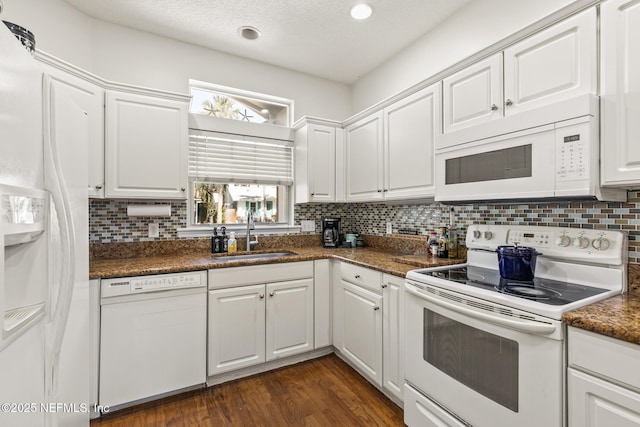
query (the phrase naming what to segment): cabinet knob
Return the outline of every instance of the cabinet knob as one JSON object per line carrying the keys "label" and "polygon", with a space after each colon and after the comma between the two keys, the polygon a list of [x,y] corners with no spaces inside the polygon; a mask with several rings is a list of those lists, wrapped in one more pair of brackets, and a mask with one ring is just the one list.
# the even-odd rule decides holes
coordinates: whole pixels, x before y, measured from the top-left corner
{"label": "cabinet knob", "polygon": [[380,193],[383,191],[380,189],[378,189],[377,192]]}
{"label": "cabinet knob", "polygon": [[491,106],[491,110],[493,111],[497,111],[498,110],[498,106],[496,104],[492,104]]}
{"label": "cabinet knob", "polygon": [[389,190],[385,189],[384,188],[383,192],[387,192]]}
{"label": "cabinet knob", "polygon": [[309,195],[314,196],[315,196],[315,193],[312,193]]}
{"label": "cabinet knob", "polygon": [[384,288],[382,289],[387,288],[387,284],[382,284],[381,287]]}
{"label": "cabinet knob", "polygon": [[264,294],[259,294],[259,298],[262,299],[264,299]]}
{"label": "cabinet knob", "polygon": [[95,188],[96,190],[100,190],[104,187],[101,185],[96,185]]}
{"label": "cabinet knob", "polygon": [[511,106],[513,105],[513,101],[509,99],[507,99],[505,103],[507,106]]}
{"label": "cabinet knob", "polygon": [[186,188],[182,187],[181,190],[183,192],[187,191],[186,190]]}
{"label": "cabinet knob", "polygon": [[373,307],[374,311],[376,311],[380,309],[380,307],[379,306],[375,306]]}
{"label": "cabinet knob", "polygon": [[354,279],[358,279],[362,276],[358,275],[353,276],[356,278]]}
{"label": "cabinet knob", "polygon": [[273,291],[272,290],[269,294],[270,297],[273,297],[275,295]]}

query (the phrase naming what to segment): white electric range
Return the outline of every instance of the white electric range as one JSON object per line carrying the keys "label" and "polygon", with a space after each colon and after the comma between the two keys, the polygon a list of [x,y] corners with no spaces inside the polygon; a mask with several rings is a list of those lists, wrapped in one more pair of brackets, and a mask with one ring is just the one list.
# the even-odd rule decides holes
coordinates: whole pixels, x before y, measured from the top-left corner
{"label": "white electric range", "polygon": [[[410,426],[438,426],[444,423],[455,426],[562,426],[566,424],[566,411],[564,407],[565,365],[564,328],[561,321],[563,313],[626,291],[627,283],[627,234],[619,231],[548,227],[471,225],[466,233],[467,263],[463,264],[409,271],[406,277],[406,312],[405,333],[406,349],[405,423]],[[533,282],[523,282],[501,279],[495,250],[499,245],[515,245],[535,247],[539,253]]]}

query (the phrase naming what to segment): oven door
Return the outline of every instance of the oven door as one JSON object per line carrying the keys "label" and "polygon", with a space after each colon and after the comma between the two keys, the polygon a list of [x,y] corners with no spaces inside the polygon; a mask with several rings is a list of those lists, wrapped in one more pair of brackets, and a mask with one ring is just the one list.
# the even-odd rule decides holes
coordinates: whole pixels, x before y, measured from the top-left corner
{"label": "oven door", "polygon": [[555,193],[555,134],[552,124],[530,130],[460,145],[436,151],[435,159],[436,183],[435,201],[490,200],[553,197]]}
{"label": "oven door", "polygon": [[438,406],[474,427],[540,427],[562,426],[564,422],[563,388],[564,382],[564,352],[562,343],[563,331],[561,322],[545,318],[421,283],[406,281],[407,294],[405,331],[406,353],[406,381]]}

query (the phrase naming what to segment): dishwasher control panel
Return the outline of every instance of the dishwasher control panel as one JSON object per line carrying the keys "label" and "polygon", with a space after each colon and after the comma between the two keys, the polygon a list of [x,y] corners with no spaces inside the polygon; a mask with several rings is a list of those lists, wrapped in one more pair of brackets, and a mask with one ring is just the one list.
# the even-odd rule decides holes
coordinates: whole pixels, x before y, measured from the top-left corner
{"label": "dishwasher control panel", "polygon": [[202,287],[206,288],[207,284],[207,276],[206,271],[200,271],[196,272],[174,273],[154,275],[130,277],[107,279],[101,280],[101,297],[103,298],[144,293]]}

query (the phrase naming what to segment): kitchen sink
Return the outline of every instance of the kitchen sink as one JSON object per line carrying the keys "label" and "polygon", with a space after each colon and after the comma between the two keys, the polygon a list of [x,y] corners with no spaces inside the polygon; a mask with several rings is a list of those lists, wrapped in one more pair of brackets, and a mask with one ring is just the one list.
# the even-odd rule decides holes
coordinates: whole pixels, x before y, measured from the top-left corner
{"label": "kitchen sink", "polygon": [[243,261],[264,260],[268,260],[297,255],[297,253],[288,251],[280,251],[278,252],[247,253],[245,254],[232,254],[216,256],[213,257],[213,262],[219,263],[234,262]]}

